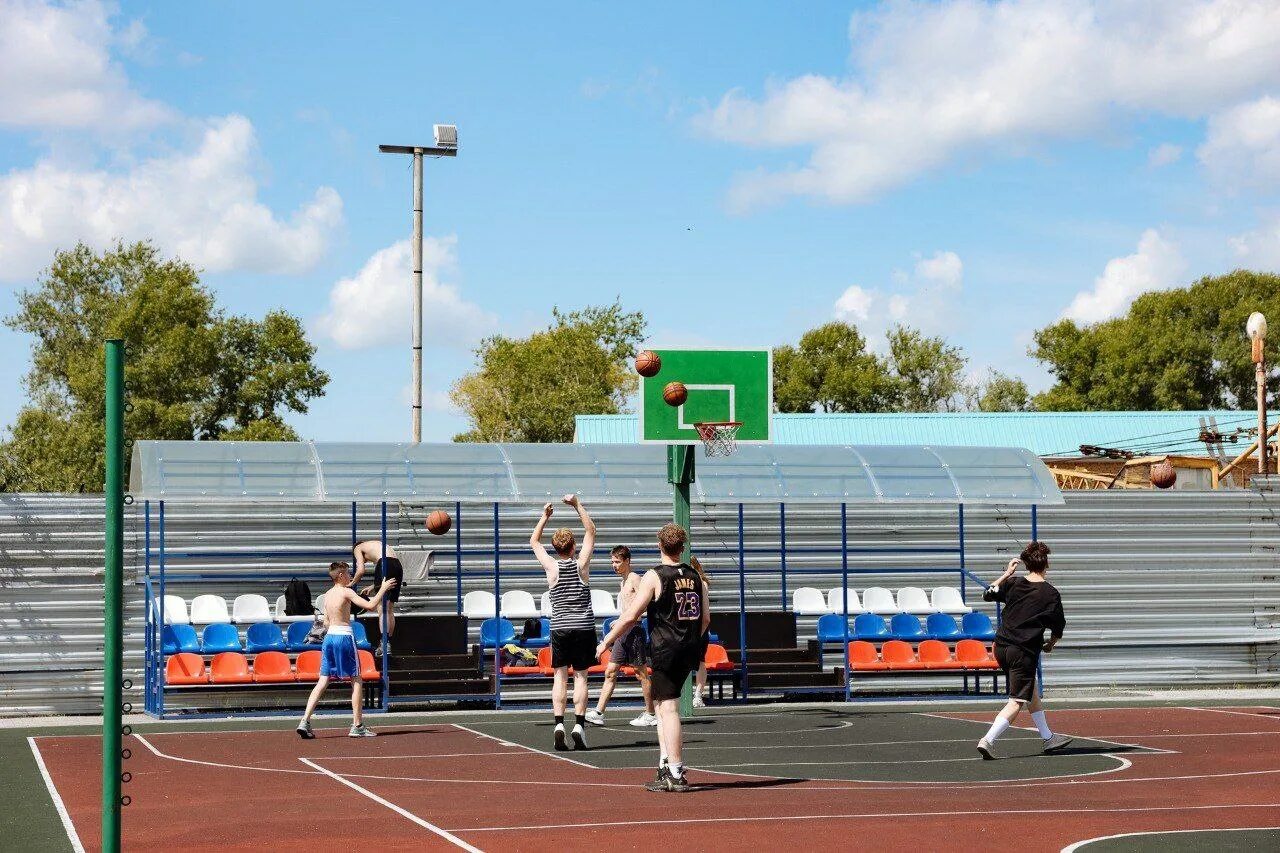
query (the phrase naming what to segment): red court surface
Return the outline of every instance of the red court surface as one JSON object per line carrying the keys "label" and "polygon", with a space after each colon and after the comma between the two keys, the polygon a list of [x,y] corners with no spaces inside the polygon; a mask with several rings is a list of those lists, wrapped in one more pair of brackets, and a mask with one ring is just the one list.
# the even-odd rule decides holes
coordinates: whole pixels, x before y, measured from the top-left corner
{"label": "red court surface", "polygon": [[[1087,744],[1069,755],[1041,756],[1034,735],[1014,730],[998,743],[1001,761],[978,761],[971,745],[984,732],[991,713],[876,713],[834,709],[802,717],[781,712],[702,718],[688,729],[691,794],[651,794],[640,787],[653,776],[652,734],[619,727],[593,731],[591,752],[543,752],[547,722],[494,717],[419,725],[385,725],[376,739],[350,740],[343,729],[318,729],[319,739],[304,743],[290,731],[162,731],[128,737],[131,805],[124,812],[126,850],[350,850],[355,846],[385,849],[578,850],[639,849],[782,850],[821,840],[893,851],[990,850],[1057,851],[1088,839],[1148,832],[1280,827],[1280,709],[1148,707],[1050,710],[1051,724]],[[90,736],[51,736],[31,739],[84,849],[97,848],[99,816],[98,742]],[[1159,849],[1159,836],[1136,835],[1135,849]]]}

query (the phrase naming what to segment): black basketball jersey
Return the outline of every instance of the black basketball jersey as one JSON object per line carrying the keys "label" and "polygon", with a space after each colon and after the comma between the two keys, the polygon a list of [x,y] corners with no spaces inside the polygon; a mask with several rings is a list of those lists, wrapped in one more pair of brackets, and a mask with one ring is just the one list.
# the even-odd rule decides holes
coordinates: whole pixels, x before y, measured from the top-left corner
{"label": "black basketball jersey", "polygon": [[650,603],[647,612],[650,640],[655,664],[687,655],[691,652],[696,656],[700,648],[703,615],[705,610],[702,581],[697,572],[686,563],[675,565],[659,565],[652,570],[658,574],[661,585],[660,595]]}

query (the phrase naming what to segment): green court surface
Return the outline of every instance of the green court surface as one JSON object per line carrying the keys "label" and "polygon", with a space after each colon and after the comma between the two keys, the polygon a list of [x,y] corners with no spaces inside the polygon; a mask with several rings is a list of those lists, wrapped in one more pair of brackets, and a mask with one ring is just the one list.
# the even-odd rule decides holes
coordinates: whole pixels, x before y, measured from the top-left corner
{"label": "green court surface", "polygon": [[[700,440],[694,423],[736,421],[742,423],[737,438],[740,443],[758,443],[771,441],[772,388],[771,371],[772,354],[769,349],[744,350],[654,350],[661,360],[660,372],[651,377],[642,377],[639,411],[640,440],[647,443],[694,444]],[[677,406],[670,405],[663,399],[663,390],[670,382],[682,382],[688,390],[687,402]]]}
{"label": "green court surface", "polygon": [[1182,831],[1130,833],[1081,842],[1067,849],[1072,853],[1170,853],[1204,853],[1209,850],[1215,853],[1261,853],[1265,851],[1280,851],[1280,827],[1274,828],[1195,830]]}

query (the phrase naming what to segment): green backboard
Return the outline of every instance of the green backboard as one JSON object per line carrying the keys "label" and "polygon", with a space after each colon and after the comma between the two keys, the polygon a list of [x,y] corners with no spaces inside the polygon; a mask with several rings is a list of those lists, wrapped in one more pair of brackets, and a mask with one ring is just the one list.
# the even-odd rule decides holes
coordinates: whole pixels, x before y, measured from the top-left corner
{"label": "green backboard", "polygon": [[[694,444],[701,442],[694,423],[720,421],[738,421],[743,424],[737,435],[738,443],[766,443],[771,441],[771,416],[773,407],[771,349],[654,349],[661,360],[660,372],[651,377],[641,377],[639,412],[640,438],[643,443]],[[663,398],[663,389],[669,382],[682,382],[688,389],[687,401],[679,407],[668,405]]]}

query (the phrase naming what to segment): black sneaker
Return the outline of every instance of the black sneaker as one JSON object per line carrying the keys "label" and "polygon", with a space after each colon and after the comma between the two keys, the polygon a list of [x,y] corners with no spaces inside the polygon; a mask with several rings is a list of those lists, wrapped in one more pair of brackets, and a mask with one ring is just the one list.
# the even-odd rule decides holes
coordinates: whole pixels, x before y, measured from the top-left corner
{"label": "black sneaker", "polygon": [[657,771],[655,779],[651,782],[645,785],[646,789],[651,792],[669,792],[668,780],[671,776],[669,769],[666,765],[662,765]]}
{"label": "black sneaker", "polygon": [[586,751],[588,748],[585,738],[584,732],[581,726],[575,725],[571,732],[571,736],[575,750]]}
{"label": "black sneaker", "polygon": [[296,730],[297,734],[303,739],[315,739],[315,735],[312,728],[310,721],[298,724]]}
{"label": "black sneaker", "polygon": [[688,783],[684,775],[677,776],[673,774],[669,773],[667,781],[668,791],[675,793],[686,793],[690,791],[691,787]]}
{"label": "black sneaker", "polygon": [[565,730],[563,724],[556,724],[554,731],[554,748],[558,751],[566,751],[568,747]]}
{"label": "black sneaker", "polygon": [[1074,741],[1072,737],[1060,734],[1054,734],[1053,736],[1043,741],[1043,753],[1050,754],[1056,752],[1064,748]]}

